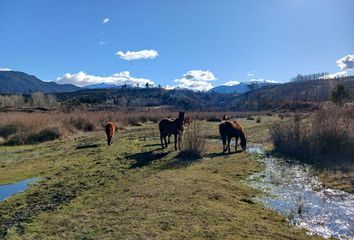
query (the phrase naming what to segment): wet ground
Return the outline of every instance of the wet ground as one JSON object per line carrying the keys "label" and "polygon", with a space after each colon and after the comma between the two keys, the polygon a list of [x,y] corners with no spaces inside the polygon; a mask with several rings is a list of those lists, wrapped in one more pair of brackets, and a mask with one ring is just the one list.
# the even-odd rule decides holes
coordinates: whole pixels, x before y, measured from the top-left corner
{"label": "wet ground", "polygon": [[310,165],[295,162],[269,156],[264,154],[264,151],[260,145],[250,145],[247,151],[252,154],[258,154],[259,160],[265,164],[264,171],[256,173],[250,177],[249,181],[252,186],[260,190],[264,191],[266,195],[257,199],[265,205],[287,217],[289,221],[297,226],[306,228],[312,233],[320,235],[327,238],[332,236],[341,239],[354,239],[354,195],[349,193],[324,187],[315,175],[313,170]]}
{"label": "wet ground", "polygon": [[31,183],[33,183],[37,181],[37,179],[35,178],[30,178],[32,179],[27,179],[23,181],[18,182],[13,184],[0,185],[0,201],[2,201],[11,196],[15,194],[23,191],[27,189]]}

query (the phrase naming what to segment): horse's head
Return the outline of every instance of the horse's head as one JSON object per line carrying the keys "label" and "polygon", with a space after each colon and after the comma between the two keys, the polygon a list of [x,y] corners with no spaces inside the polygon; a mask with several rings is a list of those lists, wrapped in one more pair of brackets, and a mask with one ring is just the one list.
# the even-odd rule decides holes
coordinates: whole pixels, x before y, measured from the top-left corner
{"label": "horse's head", "polygon": [[247,141],[247,137],[246,136],[242,131],[240,135],[240,140],[241,140],[240,144],[243,150],[246,150]]}
{"label": "horse's head", "polygon": [[179,112],[179,117],[177,118],[184,120],[185,118],[185,111],[181,112]]}

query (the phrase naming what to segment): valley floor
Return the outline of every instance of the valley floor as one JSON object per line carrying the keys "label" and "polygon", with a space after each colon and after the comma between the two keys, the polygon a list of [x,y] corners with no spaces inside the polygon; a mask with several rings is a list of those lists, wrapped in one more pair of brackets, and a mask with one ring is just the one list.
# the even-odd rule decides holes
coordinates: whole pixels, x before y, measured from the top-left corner
{"label": "valley floor", "polygon": [[[316,239],[317,237],[307,235],[304,230],[297,229],[289,225],[285,218],[256,202],[252,199],[261,193],[248,186],[245,182],[249,175],[262,169],[262,165],[246,152],[228,155],[221,154],[221,142],[209,141],[204,159],[194,162],[178,159],[171,145],[168,150],[160,149],[156,124],[147,124],[141,127],[132,127],[118,133],[112,146],[106,146],[104,132],[98,131],[42,144],[12,147],[0,146],[0,184],[8,183],[34,177],[42,179],[26,191],[0,203],[0,239],[5,236],[9,239]],[[275,121],[272,117],[263,117],[262,124],[241,120],[251,142],[266,142],[268,125]],[[208,131],[208,138],[218,139],[216,123],[203,123]]]}

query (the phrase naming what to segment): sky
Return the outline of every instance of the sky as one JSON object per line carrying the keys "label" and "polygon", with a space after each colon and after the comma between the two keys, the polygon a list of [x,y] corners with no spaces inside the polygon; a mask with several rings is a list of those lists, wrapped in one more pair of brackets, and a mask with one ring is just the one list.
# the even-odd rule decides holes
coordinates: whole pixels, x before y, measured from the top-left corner
{"label": "sky", "polygon": [[46,81],[55,81],[59,83],[71,83],[81,86],[103,82],[117,84],[135,84],[141,86],[146,84],[161,85],[167,88],[181,87],[196,90],[207,90],[214,86],[225,84],[230,85],[253,79],[259,79],[286,82],[299,73],[306,74],[321,72],[328,72],[335,75],[351,75],[354,62],[354,0],[348,0],[125,0],[59,0],[0,0],[0,71],[8,69],[26,72]]}

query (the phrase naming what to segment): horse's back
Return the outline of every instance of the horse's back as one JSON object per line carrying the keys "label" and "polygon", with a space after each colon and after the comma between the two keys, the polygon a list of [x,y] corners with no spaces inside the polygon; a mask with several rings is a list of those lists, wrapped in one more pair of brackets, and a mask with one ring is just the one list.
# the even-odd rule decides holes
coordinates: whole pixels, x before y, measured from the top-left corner
{"label": "horse's back", "polygon": [[174,122],[170,119],[164,118],[166,119],[162,119],[159,123],[159,127],[160,133],[169,133],[171,130],[171,126],[173,123]]}
{"label": "horse's back", "polygon": [[116,129],[115,124],[112,122],[108,122],[105,127],[105,130],[107,134],[112,135],[113,135]]}

